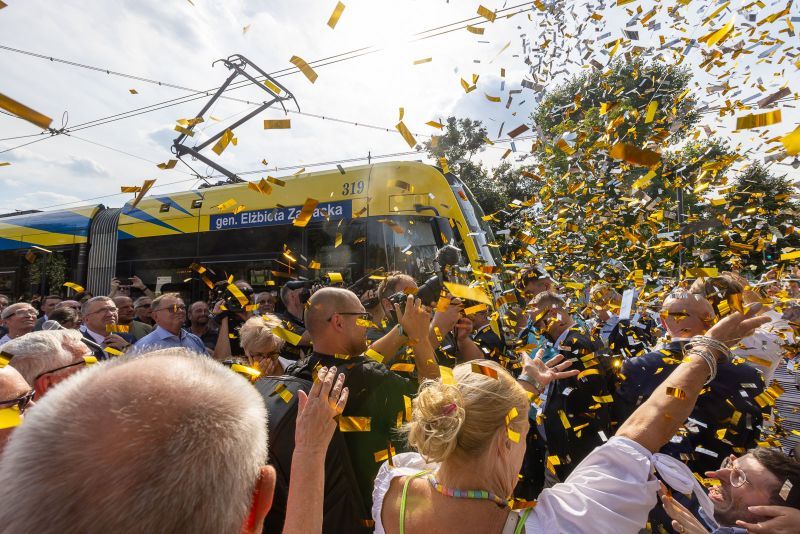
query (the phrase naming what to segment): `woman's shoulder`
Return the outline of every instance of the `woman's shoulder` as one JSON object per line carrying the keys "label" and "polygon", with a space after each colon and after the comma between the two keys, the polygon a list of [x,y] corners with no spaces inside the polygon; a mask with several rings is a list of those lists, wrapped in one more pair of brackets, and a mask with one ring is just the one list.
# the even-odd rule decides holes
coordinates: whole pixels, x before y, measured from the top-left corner
{"label": "woman's shoulder", "polygon": [[375,524],[375,534],[381,534],[384,532],[381,516],[385,498],[392,485],[392,481],[396,478],[410,476],[435,467],[435,465],[429,464],[417,453],[412,452],[398,454],[392,458],[391,466],[388,461],[382,464],[376,477],[373,493],[373,498],[372,513]]}

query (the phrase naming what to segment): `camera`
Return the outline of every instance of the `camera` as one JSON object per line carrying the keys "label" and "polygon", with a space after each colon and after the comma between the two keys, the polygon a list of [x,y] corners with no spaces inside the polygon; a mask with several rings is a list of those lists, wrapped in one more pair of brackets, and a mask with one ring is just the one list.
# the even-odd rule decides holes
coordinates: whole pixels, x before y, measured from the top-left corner
{"label": "camera", "polygon": [[246,307],[249,303],[254,292],[252,288],[249,287],[239,288],[242,294],[248,299],[248,303],[242,304],[238,299],[228,288],[229,284],[227,280],[222,280],[224,281],[217,282],[214,287],[213,300],[216,301],[223,300],[226,310],[219,314],[220,317],[227,312],[234,313],[240,313],[246,311]]}
{"label": "camera", "polygon": [[310,299],[312,292],[312,288],[317,285],[325,285],[324,281],[320,280],[291,280],[284,285],[291,290],[302,289],[299,295],[300,304],[305,304]]}
{"label": "camera", "polygon": [[[420,286],[414,296],[420,299],[423,304],[429,307],[435,305],[448,278],[448,274],[450,267],[460,264],[460,251],[457,247],[450,245],[444,245],[437,252],[434,264],[435,274],[429,278]],[[404,313],[407,296],[404,292],[398,292],[387,298],[391,303],[400,305],[401,313]],[[392,308],[391,312],[394,322],[397,323],[398,319],[396,312]]]}

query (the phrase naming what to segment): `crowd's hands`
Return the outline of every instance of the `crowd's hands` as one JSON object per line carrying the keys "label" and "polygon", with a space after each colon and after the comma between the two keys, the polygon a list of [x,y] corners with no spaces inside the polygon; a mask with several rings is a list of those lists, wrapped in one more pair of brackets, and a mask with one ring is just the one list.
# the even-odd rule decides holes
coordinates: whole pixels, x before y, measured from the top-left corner
{"label": "crowd's hands", "polygon": [[566,370],[572,365],[572,361],[562,361],[565,357],[560,353],[545,363],[543,360],[544,351],[540,348],[533,359],[524,353],[523,369],[522,373],[535,380],[543,388],[553,381],[575,376],[579,374],[579,370]]}
{"label": "crowd's hands", "polygon": [[427,339],[428,334],[431,323],[431,313],[423,304],[421,300],[412,295],[408,295],[405,306],[405,310],[401,311],[400,305],[393,303],[398,320],[406,335],[413,344]]}
{"label": "crowd's hands", "polygon": [[459,343],[468,339],[469,339],[473,330],[473,324],[472,320],[467,317],[460,317],[455,325],[454,330],[456,335],[456,339]]}
{"label": "crowd's hands", "polygon": [[797,533],[800,522],[800,509],[778,506],[749,506],[749,511],[757,515],[768,519],[755,523],[749,523],[739,520],[736,522],[738,527],[742,528],[746,528],[749,534],[790,534]]}
{"label": "crowd's hands", "polygon": [[131,283],[131,287],[136,288],[142,291],[143,291],[147,288],[143,282],[138,276],[134,275],[130,277]]}
{"label": "crowd's hands", "polygon": [[436,311],[431,322],[431,327],[437,327],[442,334],[452,331],[455,326],[461,317],[461,313],[463,310],[463,304],[460,299],[455,298],[448,294],[447,296],[450,300],[449,306],[443,311]]}
{"label": "crowd's hands", "polygon": [[325,454],[331,439],[337,427],[337,421],[333,418],[343,413],[349,394],[348,388],[344,386],[345,375],[340,373],[337,379],[337,369],[333,367],[329,368],[321,367],[318,372],[317,379],[307,395],[303,390],[298,392],[298,413],[296,422],[295,443],[295,451],[301,451],[305,454]]}
{"label": "crowd's hands", "polygon": [[757,303],[750,306],[746,313],[736,312],[730,314],[718,322],[707,331],[706,335],[726,344],[729,348],[737,344],[740,340],[752,334],[755,329],[771,320],[769,316],[759,316],[758,314],[761,309],[762,305]]}
{"label": "crowd's hands", "polygon": [[116,334],[109,334],[104,340],[105,345],[121,351],[125,349],[129,346],[129,342],[124,339],[120,336]]}
{"label": "crowd's hands", "polygon": [[672,526],[675,531],[682,534],[708,534],[709,532],[703,525],[688,509],[678,502],[673,499],[668,493],[663,483],[660,483],[659,495],[661,499],[664,509],[672,520]]}

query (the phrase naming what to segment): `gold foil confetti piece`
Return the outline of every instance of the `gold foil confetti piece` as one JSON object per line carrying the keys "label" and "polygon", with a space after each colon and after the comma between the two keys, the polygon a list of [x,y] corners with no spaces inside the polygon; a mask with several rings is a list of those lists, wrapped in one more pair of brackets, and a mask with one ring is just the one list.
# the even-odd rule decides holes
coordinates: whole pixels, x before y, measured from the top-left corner
{"label": "gold foil confetti piece", "polygon": [[284,402],[288,404],[294,396],[288,389],[284,384],[279,384],[275,387],[274,391]]}
{"label": "gold foil confetti piece", "polygon": [[471,371],[474,373],[483,375],[491,378],[498,379],[498,375],[496,370],[490,367],[476,363],[471,363]]}
{"label": "gold foil confetti piece", "polygon": [[378,463],[389,460],[392,457],[396,455],[396,451],[393,446],[390,445],[389,449],[385,449],[374,453],[375,462]]}
{"label": "gold foil confetti piece", "polygon": [[633,145],[625,143],[618,143],[613,145],[608,155],[615,159],[622,160],[635,165],[649,167],[653,167],[659,164],[661,160],[661,155],[654,151],[646,149],[641,149]]}
{"label": "gold foil confetti piece", "polygon": [[268,176],[267,179],[268,182],[277,186],[278,186],[282,187],[286,185],[286,182],[282,180]]}
{"label": "gold foil confetti piece", "polygon": [[687,397],[686,393],[682,389],[673,387],[666,387],[666,393],[667,395],[684,401]]}
{"label": "gold foil confetti piece", "polygon": [[300,343],[301,336],[284,328],[281,326],[277,326],[273,328],[273,333],[285,341],[289,343],[294,346],[296,346]]}
{"label": "gold foil confetti piece", "polygon": [[512,130],[507,133],[509,134],[507,134],[510,138],[514,138],[525,132],[529,130],[528,126],[523,124]]}
{"label": "gold foil confetti piece", "polygon": [[214,207],[218,210],[223,211],[228,209],[232,207],[238,203],[235,199],[231,198],[220,204]]}
{"label": "gold foil confetti piece", "polygon": [[268,89],[277,95],[281,94],[282,90],[275,84],[266,78],[263,82],[263,83]]}
{"label": "gold foil confetti piece", "polygon": [[412,415],[412,402],[410,397],[403,395],[404,405],[404,412],[406,421],[411,421]]}
{"label": "gold foil confetti piece", "polygon": [[174,130],[180,133],[188,136],[193,137],[195,132],[189,129],[183,127],[179,125],[174,126]]}
{"label": "gold foil confetti piece", "polygon": [[311,66],[301,58],[297,56],[292,56],[290,62],[294,64],[313,84],[318,77],[317,73],[313,70]]}
{"label": "gold foil confetti piece", "polygon": [[800,126],[792,132],[781,138],[781,142],[783,145],[788,155],[793,156],[800,154]]}
{"label": "gold foil confetti piece", "polygon": [[116,333],[128,333],[130,329],[128,325],[114,324],[105,324],[105,330],[107,334]]}
{"label": "gold foil confetti piece", "polygon": [[432,57],[426,57],[428,58],[424,58],[413,61],[413,65],[419,65],[427,63],[432,62]]}
{"label": "gold foil confetti piece", "polygon": [[497,14],[480,4],[477,10],[477,14],[483,17],[487,20],[491,22],[495,21]]}
{"label": "gold foil confetti piece", "polygon": [[316,270],[321,268],[321,263],[315,260],[311,260],[313,261],[309,262],[308,268]]}
{"label": "gold foil confetti piece", "polygon": [[519,443],[520,439],[520,433],[517,432],[513,430],[509,427],[507,427],[507,432],[509,439],[515,443]]}
{"label": "gold foil confetti piece", "polygon": [[740,130],[749,129],[772,125],[773,124],[780,123],[782,119],[781,110],[775,110],[769,112],[758,114],[752,114],[737,118],[736,126],[736,130]]}
{"label": "gold foil confetti piece", "polygon": [[444,366],[439,366],[441,382],[446,385],[451,385],[455,386],[456,384],[452,369]]}
{"label": "gold foil confetti piece", "polygon": [[18,117],[44,129],[48,129],[52,121],[52,119],[0,93],[0,107]]}
{"label": "gold foil confetti piece", "polygon": [[558,410],[558,414],[564,428],[565,429],[570,429],[571,425],[567,416],[564,410]]}
{"label": "gold foil confetti piece", "polygon": [[410,148],[414,148],[417,143],[414,137],[402,120],[396,126],[396,128],[406,142]]}
{"label": "gold foil confetti piece", "polygon": [[403,372],[410,373],[414,371],[415,365],[412,363],[394,363],[390,368],[391,371],[398,372]]}
{"label": "gold foil confetti piece", "polygon": [[227,289],[237,300],[241,306],[245,306],[250,303],[248,297],[244,295],[242,291],[233,283],[228,283]]}
{"label": "gold foil confetti piece", "polygon": [[587,376],[595,375],[599,375],[599,370],[595,369],[587,369],[585,370],[580,372],[577,376],[579,380]]}
{"label": "gold foil confetti piece", "polygon": [[485,304],[478,304],[464,309],[464,314],[468,316],[473,315],[480,312],[488,310],[488,306]]}
{"label": "gold foil confetti piece", "polygon": [[328,20],[327,24],[331,29],[335,29],[335,28],[345,8],[345,3],[344,5],[340,0],[336,5]]}
{"label": "gold foil confetti piece", "polygon": [[124,353],[114,348],[109,346],[104,349],[104,351],[110,355],[115,357],[124,355],[122,354]]}
{"label": "gold foil confetti piece", "polygon": [[451,171],[449,171],[449,167],[445,156],[443,156],[439,158],[439,160],[442,171],[443,174],[447,174]]}
{"label": "gold foil confetti piece", "polygon": [[426,122],[426,125],[439,129],[443,129],[444,125],[442,123],[435,121],[430,121]]}
{"label": "gold foil confetti piece", "polygon": [[447,289],[453,296],[466,300],[471,300],[489,305],[490,307],[493,303],[491,297],[486,292],[480,288],[467,286],[449,282],[444,282],[444,284]]}
{"label": "gold foil confetti piece", "polygon": [[263,129],[291,129],[291,119],[267,119],[263,121]]}
{"label": "gold foil confetti piece", "polygon": [[138,93],[139,92],[135,89],[131,88],[130,90],[129,88],[129,93],[133,95],[137,95]]}
{"label": "gold foil confetti piece", "polygon": [[292,224],[297,227],[306,227],[313,215],[314,211],[319,203],[319,201],[311,198],[307,198],[300,212],[294,220]]}
{"label": "gold foil confetti piece", "polygon": [[18,406],[11,406],[13,407],[0,408],[0,429],[13,428],[21,424],[22,418]]}
{"label": "gold foil confetti piece", "polygon": [[[261,376],[261,372],[251,367],[244,365],[235,363],[231,365],[231,370],[237,373],[242,375],[246,378],[252,382],[254,382]],[[286,391],[290,396],[290,392]]]}
{"label": "gold foil confetti piece", "polygon": [[212,151],[216,153],[219,157],[227,147],[230,143],[234,142],[234,135],[232,130],[226,129],[222,136],[218,140],[216,144],[212,147]]}
{"label": "gold foil confetti piece", "polygon": [[262,178],[259,182],[248,182],[248,188],[258,192],[265,195],[270,195],[272,191],[272,187],[266,180]]}
{"label": "gold foil confetti piece", "polygon": [[658,108],[658,102],[654,100],[648,104],[645,119],[645,123],[648,124],[653,122],[656,113]]}
{"label": "gold foil confetti piece", "polygon": [[343,278],[341,274],[337,272],[327,272],[326,275],[331,283],[343,283]]}
{"label": "gold foil confetti piece", "polygon": [[338,417],[339,421],[339,430],[342,432],[367,432],[371,431],[371,418],[369,417],[345,416],[341,415]]}
{"label": "gold foil confetti piece", "polygon": [[371,348],[368,348],[364,354],[368,357],[378,362],[379,363],[383,363],[384,359],[384,356],[378,352]]}
{"label": "gold foil confetti piece", "polygon": [[485,32],[485,28],[471,25],[467,25],[466,28],[468,32],[478,35],[483,35]]}
{"label": "gold foil confetti piece", "polygon": [[76,283],[72,282],[64,282],[63,286],[71,289],[77,293],[80,293],[85,291],[84,287]]}
{"label": "gold foil confetti piece", "polygon": [[704,42],[708,47],[712,47],[724,41],[728,37],[734,26],[735,16],[731,20],[721,28],[710,33],[698,39],[699,42]]}
{"label": "gold foil confetti piece", "polygon": [[178,161],[178,160],[174,159],[170,159],[165,163],[161,163],[156,166],[160,169],[165,170],[173,169],[176,165]]}

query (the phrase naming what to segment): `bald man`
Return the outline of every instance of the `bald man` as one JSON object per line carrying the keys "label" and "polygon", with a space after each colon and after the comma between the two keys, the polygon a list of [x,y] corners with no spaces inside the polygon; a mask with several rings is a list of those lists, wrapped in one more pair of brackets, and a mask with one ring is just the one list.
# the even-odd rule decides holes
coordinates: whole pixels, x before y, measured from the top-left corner
{"label": "bald man", "polygon": [[[179,348],[97,364],[63,382],[35,407],[7,444],[0,467],[0,502],[14,504],[0,506],[0,531],[13,532],[59,533],[65,530],[90,534],[112,532],[202,532],[232,534],[259,532],[272,500],[276,472],[267,465],[267,415],[263,400],[247,380],[214,361]],[[43,494],[47,501],[47,513],[42,513]]]}
{"label": "bald man", "polygon": [[[366,510],[370,510],[372,490],[380,463],[375,461],[375,453],[387,449],[390,442],[398,453],[405,449],[405,444],[396,433],[397,414],[405,410],[404,396],[410,398],[416,395],[419,383],[395,374],[378,361],[382,356],[363,356],[367,348],[366,330],[370,325],[370,317],[358,297],[351,291],[340,288],[323,288],[312,294],[305,312],[305,327],[310,335],[314,352],[287,370],[288,374],[311,380],[316,366],[335,367],[345,374],[350,394],[344,415],[370,420],[370,431],[348,432],[344,435],[360,492]],[[429,337],[430,313],[424,308],[419,300],[409,295],[404,313],[398,315],[408,344],[413,345],[415,363],[419,381],[429,378],[439,378],[439,371]],[[352,530],[343,526],[343,532]]]}
{"label": "bald man", "polygon": [[0,418],[0,452],[1,454],[7,442],[17,425],[22,419],[27,408],[33,405],[32,395],[33,391],[31,387],[25,380],[23,376],[13,367],[10,366],[0,367],[0,410],[10,409],[19,411],[19,418],[16,425],[13,416]]}
{"label": "bald man", "polygon": [[[720,363],[716,377],[701,394],[688,423],[689,432],[667,444],[661,451],[686,461],[693,472],[701,473],[717,469],[722,458],[756,446],[763,411],[753,399],[765,390],[762,375],[748,364]],[[662,305],[661,316],[662,322],[670,337],[669,342],[660,350],[627,360],[622,366],[621,373],[624,378],[617,390],[617,399],[613,407],[618,410],[619,421],[624,420],[638,406],[644,402],[678,365],[683,358],[683,347],[693,336],[702,335],[713,325],[716,319],[711,303],[700,295],[678,290],[669,295]]]}

